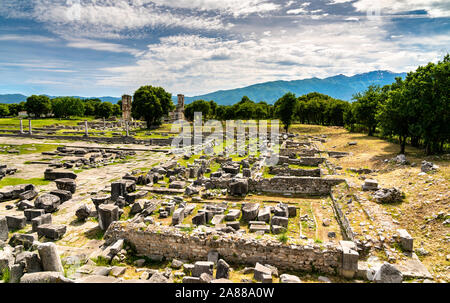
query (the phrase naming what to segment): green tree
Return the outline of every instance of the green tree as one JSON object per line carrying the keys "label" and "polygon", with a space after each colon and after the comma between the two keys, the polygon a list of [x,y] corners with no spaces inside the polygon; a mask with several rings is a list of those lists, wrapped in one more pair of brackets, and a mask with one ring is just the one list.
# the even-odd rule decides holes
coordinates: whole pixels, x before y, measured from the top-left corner
{"label": "green tree", "polygon": [[18,113],[25,110],[25,102],[19,102],[21,103],[17,103],[9,104],[8,107],[9,111],[9,115],[14,116],[18,116]]}
{"label": "green tree", "polygon": [[25,104],[25,108],[29,115],[32,114],[36,117],[39,117],[43,115],[47,114],[51,112],[51,103],[49,97],[44,95],[33,95],[29,97],[28,96],[27,100]]}
{"label": "green tree", "polygon": [[52,111],[56,118],[67,118],[71,116],[84,116],[85,112],[85,107],[84,103],[81,99],[72,97],[60,97],[51,100],[52,106]]}
{"label": "green tree", "polygon": [[376,116],[378,108],[381,98],[381,90],[379,86],[370,85],[365,92],[356,94],[353,98],[357,102],[354,102],[354,114],[357,121],[368,129],[368,135],[371,136],[375,133],[375,131],[377,124]]}
{"label": "green tree", "polygon": [[196,100],[191,103],[186,105],[184,110],[185,118],[190,121],[193,121],[195,112],[201,112],[202,114],[203,119],[207,119],[210,118],[211,108],[210,102],[208,102],[204,100]]}
{"label": "green tree", "polygon": [[149,128],[155,125],[161,125],[161,120],[164,115],[168,115],[169,111],[173,110],[175,108],[172,101],[172,95],[164,90],[162,87],[142,86],[135,93],[133,98],[132,107],[132,116],[136,119],[144,118],[147,123],[147,127]]}
{"label": "green tree", "polygon": [[113,104],[109,102],[103,102],[99,104],[96,109],[96,114],[94,114],[98,117],[107,119],[108,118],[113,114]]}
{"label": "green tree", "polygon": [[7,104],[0,104],[0,116],[3,117],[8,116],[10,112],[9,113],[9,108]]}
{"label": "green tree", "polygon": [[294,110],[297,100],[294,93],[288,93],[275,102],[276,114],[280,119],[284,125],[285,131],[287,132],[292,122]]}
{"label": "green tree", "polygon": [[120,105],[118,104],[114,104],[113,107],[113,116],[121,116],[122,114],[122,110]]}

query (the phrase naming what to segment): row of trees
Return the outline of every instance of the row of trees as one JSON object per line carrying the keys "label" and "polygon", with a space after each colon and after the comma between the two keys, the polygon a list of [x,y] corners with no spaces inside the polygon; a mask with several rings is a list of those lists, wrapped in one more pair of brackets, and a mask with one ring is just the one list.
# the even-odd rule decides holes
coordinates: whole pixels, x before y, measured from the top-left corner
{"label": "row of trees", "polygon": [[94,116],[102,118],[108,118],[112,116],[117,116],[121,114],[121,108],[120,104],[113,104],[109,102],[103,102],[99,99],[81,99],[73,97],[59,97],[52,99],[44,95],[34,95],[27,98],[27,101],[16,104],[0,104],[0,116],[17,116],[20,111],[27,111],[28,115],[32,115],[36,117],[52,114],[57,118],[68,118],[72,116],[82,117],[83,116]]}
{"label": "row of trees", "polygon": [[263,102],[256,103],[248,98],[246,95],[241,100],[233,105],[219,105],[213,101],[197,100],[185,106],[185,110],[184,113],[187,120],[193,121],[195,112],[201,112],[204,119],[229,120],[234,119],[257,120],[269,119],[274,117],[274,106]]}
{"label": "row of trees", "polygon": [[407,142],[416,147],[424,147],[428,154],[443,152],[445,144],[449,144],[450,138],[450,56],[446,55],[444,59],[436,64],[432,63],[420,67],[415,71],[408,73],[405,79],[397,78],[393,84],[382,87],[374,86],[369,87],[365,92],[354,96],[355,101],[344,115],[344,123],[353,129],[358,125],[363,125],[368,131],[369,135],[373,135],[378,128],[382,136],[398,139],[401,147],[400,153],[404,153]]}

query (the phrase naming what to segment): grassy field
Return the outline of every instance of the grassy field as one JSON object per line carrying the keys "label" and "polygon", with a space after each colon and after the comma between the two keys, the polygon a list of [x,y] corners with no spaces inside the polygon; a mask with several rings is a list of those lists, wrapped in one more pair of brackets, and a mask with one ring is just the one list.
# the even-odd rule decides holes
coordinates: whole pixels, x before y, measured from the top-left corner
{"label": "grassy field", "polygon": [[0,188],[2,188],[6,186],[11,186],[25,184],[32,184],[37,186],[44,185],[48,185],[51,181],[46,180],[42,178],[38,178],[26,179],[10,177],[6,177],[1,180],[0,181]]}

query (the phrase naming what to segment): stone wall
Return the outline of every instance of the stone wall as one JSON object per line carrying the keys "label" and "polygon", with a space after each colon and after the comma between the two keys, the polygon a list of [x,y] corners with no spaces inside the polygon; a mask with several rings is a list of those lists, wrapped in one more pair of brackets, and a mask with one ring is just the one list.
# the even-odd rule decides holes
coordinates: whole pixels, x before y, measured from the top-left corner
{"label": "stone wall", "polygon": [[332,187],[346,181],[342,179],[327,179],[315,177],[304,177],[282,176],[277,176],[267,179],[258,179],[260,180],[249,179],[249,191],[282,194],[288,193],[295,194],[318,195],[326,195],[330,194]]}
{"label": "stone wall", "polygon": [[315,169],[294,169],[287,167],[283,167],[273,166],[269,168],[269,173],[274,175],[283,176],[302,176],[317,177],[321,177],[321,171],[319,168]]}
{"label": "stone wall", "polygon": [[[175,258],[193,261],[207,260],[208,251],[214,250],[218,252],[221,258],[231,263],[253,266],[258,262],[265,264],[270,264],[284,270],[317,271],[329,274],[339,274],[342,266],[342,248],[338,245],[329,242],[325,248],[315,244],[310,246],[290,245],[283,244],[277,240],[258,239],[231,234],[223,235],[212,234],[208,236],[200,235],[191,235],[180,231],[174,227],[148,225],[150,226],[121,222],[113,222],[104,236],[108,244],[120,239],[124,239],[135,247],[138,255],[154,258],[164,257],[168,260]],[[142,227],[147,228],[142,231]]]}

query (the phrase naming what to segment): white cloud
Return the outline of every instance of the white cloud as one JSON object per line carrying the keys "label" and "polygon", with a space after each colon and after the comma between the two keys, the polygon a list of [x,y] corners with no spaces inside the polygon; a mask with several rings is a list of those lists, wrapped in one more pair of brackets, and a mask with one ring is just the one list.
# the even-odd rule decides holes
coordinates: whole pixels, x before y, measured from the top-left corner
{"label": "white cloud", "polygon": [[399,13],[417,10],[426,10],[431,17],[450,17],[450,1],[446,0],[375,0],[377,1],[369,0],[359,0],[352,4],[358,11],[365,12],[375,9],[379,9],[382,15],[387,14]]}
{"label": "white cloud", "polygon": [[45,43],[54,42],[57,40],[52,38],[38,35],[23,35],[9,34],[7,35],[0,35],[0,41],[7,41],[24,42]]}
{"label": "white cloud", "polygon": [[68,47],[86,49],[90,49],[99,51],[103,51],[121,53],[129,53],[137,56],[143,53],[138,50],[119,44],[102,42],[88,39],[69,39],[67,45]]}
{"label": "white cloud", "polygon": [[[405,36],[394,41],[385,40],[390,35],[384,27],[375,27],[368,23],[355,23],[343,22],[338,24],[306,25],[290,30],[284,34],[269,37],[263,35],[258,38],[243,41],[201,37],[197,35],[179,35],[163,38],[157,43],[149,45],[146,53],[138,58],[135,65],[107,68],[103,71],[109,76],[98,81],[97,85],[120,87],[125,91],[132,91],[144,84],[160,85],[175,93],[184,93],[188,95],[196,95],[222,89],[229,89],[266,81],[279,80],[290,80],[314,77],[324,77],[340,74],[350,75],[380,69],[401,72],[411,70],[418,66],[440,58],[441,53],[435,50],[439,45],[427,46],[428,40],[423,40],[425,44]],[[438,36],[428,38],[440,45],[448,45],[449,40]]]}
{"label": "white cloud", "polygon": [[295,9],[289,10],[285,13],[290,14],[296,14],[294,15],[301,14],[305,14],[309,12],[303,8],[298,8],[300,9]]}

